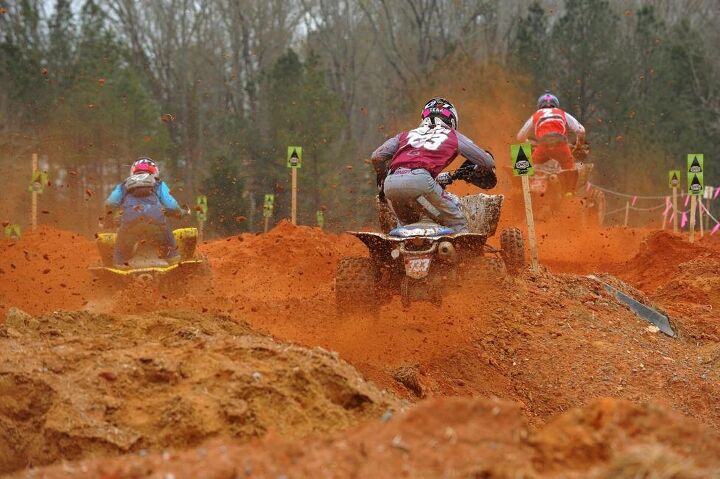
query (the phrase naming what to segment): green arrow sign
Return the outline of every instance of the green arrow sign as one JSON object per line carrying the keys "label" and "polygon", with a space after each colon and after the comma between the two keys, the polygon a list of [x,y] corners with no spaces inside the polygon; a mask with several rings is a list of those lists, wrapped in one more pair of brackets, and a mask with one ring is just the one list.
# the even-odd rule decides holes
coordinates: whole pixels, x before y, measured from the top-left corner
{"label": "green arrow sign", "polygon": [[43,193],[45,186],[48,182],[48,177],[47,173],[39,170],[35,170],[32,175],[30,184],[27,191],[34,192],[39,194]]}
{"label": "green arrow sign", "polygon": [[274,207],[274,198],[275,200],[274,194],[265,194],[264,200],[263,211],[263,216],[266,218],[271,218]]}
{"label": "green arrow sign", "polygon": [[534,168],[532,162],[532,151],[530,143],[524,143],[522,144],[517,144],[511,145],[511,155],[513,171],[514,176],[534,176]]}
{"label": "green arrow sign", "polygon": [[688,193],[691,195],[702,195],[704,192],[704,188],[703,173],[692,173],[688,172]]}
{"label": "green arrow sign", "polygon": [[20,239],[21,235],[21,229],[20,225],[16,224],[10,224],[6,226],[5,225],[4,232],[5,237],[17,240],[18,239]]}
{"label": "green arrow sign", "polygon": [[302,147],[298,146],[288,146],[287,161],[287,166],[290,168],[300,168],[302,164],[302,156],[303,152]]}
{"label": "green arrow sign", "polygon": [[204,195],[198,195],[196,199],[196,214],[198,221],[207,221],[207,213],[208,209],[207,202],[207,197]]}
{"label": "green arrow sign", "polygon": [[698,173],[703,174],[704,154],[688,154],[687,160],[688,170],[687,168],[688,173]]}

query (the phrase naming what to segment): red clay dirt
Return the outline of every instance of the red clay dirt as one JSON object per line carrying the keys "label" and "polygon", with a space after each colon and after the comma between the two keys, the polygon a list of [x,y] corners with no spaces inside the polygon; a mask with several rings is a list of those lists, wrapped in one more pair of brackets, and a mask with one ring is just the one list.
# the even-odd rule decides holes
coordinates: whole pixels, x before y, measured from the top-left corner
{"label": "red clay dirt", "polygon": [[383,477],[442,477],[510,479],[553,478],[626,479],[637,478],[717,478],[720,473],[720,450],[716,433],[686,418],[653,405],[638,405],[625,401],[608,399],[593,401],[586,407],[570,410],[534,433],[529,429],[517,404],[497,399],[453,398],[428,400],[384,423],[375,420],[341,435],[292,441],[273,435],[244,446],[217,441],[187,451],[156,453],[146,457],[135,455],[114,459],[92,460],[9,476],[16,478],[58,479],[79,477],[113,479],[176,478],[234,479],[238,477],[297,478],[334,477],[376,478]]}
{"label": "red clay dirt", "polygon": [[692,245],[687,242],[686,238],[666,232],[655,232],[642,243],[638,254],[629,261],[613,266],[610,271],[648,294],[650,299],[665,308],[688,335],[700,339],[710,339],[716,342],[720,340],[720,324],[717,313],[720,308],[720,247],[710,238]]}
{"label": "red clay dirt", "polygon": [[[200,248],[210,261],[213,279],[198,283],[189,294],[99,295],[84,269],[92,261],[89,240],[46,228],[44,235],[30,233],[17,243],[2,243],[2,269],[19,283],[53,289],[37,298],[14,283],[0,282],[3,309],[17,306],[37,316],[61,308],[86,309],[130,320],[126,329],[122,319],[109,322],[117,327],[111,332],[87,328],[87,338],[66,331],[73,321],[61,322],[49,336],[74,337],[75,348],[94,358],[110,339],[140,341],[146,331],[134,325],[145,324],[160,311],[182,311],[191,316],[203,313],[247,323],[254,331],[311,348],[319,346],[336,352],[377,385],[418,405],[418,414],[433,417],[427,411],[458,408],[447,396],[499,397],[516,403],[507,427],[517,424],[539,438],[556,416],[604,397],[631,418],[649,408],[662,414],[690,416],[716,431],[720,429],[720,343],[716,316],[719,249],[708,240],[693,246],[675,235],[628,229],[578,230],[565,242],[559,237],[569,230],[541,224],[541,259],[549,269],[515,278],[490,273],[470,278],[439,307],[420,303],[403,312],[398,299],[383,308],[379,318],[337,316],[333,300],[334,267],[343,255],[367,255],[363,245],[351,236],[327,234],[315,228],[296,227],[284,222],[266,235],[245,235],[207,242]],[[636,477],[607,472],[647,456],[673,463],[698,463],[688,469],[716,467],[700,449],[665,441],[635,440],[633,422],[622,421],[629,428],[618,444],[602,435],[589,434],[579,442],[598,442],[575,463],[537,461],[536,457],[555,457],[556,440],[547,454],[532,441],[514,442],[508,454],[517,456],[515,475],[500,469],[473,474],[472,463],[464,463],[457,477]],[[349,471],[361,471],[358,457],[342,447],[385,460],[368,452],[370,436],[385,437],[377,425],[368,424],[356,432],[312,439],[312,451],[282,438],[302,436],[310,429],[285,430],[253,446],[235,446],[224,426],[200,438],[217,437],[227,449],[227,457],[257,457],[259,471],[303,477],[314,467],[333,460]],[[639,290],[638,294],[667,312],[679,336],[673,339],[659,334],[608,295],[599,283],[581,275],[608,271]],[[477,429],[488,428],[498,438],[469,443],[480,462],[501,464],[483,453],[481,443],[504,443],[506,430],[479,414]],[[45,252],[73,278],[63,289],[39,270]],[[205,453],[190,451],[171,456],[190,467],[207,467],[216,452],[209,445]],[[687,419],[677,419],[678,441],[690,444],[706,432]],[[175,443],[160,439],[147,442],[151,452],[167,447],[182,449],[199,443],[182,435]],[[136,477],[151,477],[148,464],[165,464],[161,455],[145,459],[129,456],[138,468]],[[177,357],[190,347],[160,341],[152,355]],[[44,358],[48,336],[39,335],[22,346]],[[155,393],[130,377],[128,395],[138,394],[138,404]],[[411,452],[396,467],[429,467],[422,453]],[[89,448],[64,457],[82,457],[99,453],[119,454],[118,450]],[[442,451],[428,459],[454,468],[454,455]],[[0,376],[13,373],[2,360],[19,354],[11,348],[0,356]],[[44,373],[30,369],[24,373],[31,391]],[[416,431],[418,444],[431,444],[438,436]],[[116,467],[120,462],[102,460],[78,467]],[[63,239],[50,250],[41,250],[47,237]],[[218,330],[216,341],[232,341],[232,333]],[[592,418],[599,402],[577,414]],[[76,374],[62,365],[57,379]],[[367,436],[365,450],[353,437]],[[691,473],[667,477],[715,477]],[[374,459],[368,460],[368,477],[372,477]],[[575,419],[579,423],[597,424],[596,419]],[[278,447],[278,455],[262,452],[269,447]],[[8,273],[7,263],[13,261],[18,271]],[[650,431],[666,421],[649,421]],[[84,249],[84,257],[64,253]],[[201,403],[190,395],[188,401],[199,408]],[[84,386],[77,388],[79,396],[87,395]],[[674,293],[686,291],[683,302]],[[220,401],[232,397],[220,391]],[[559,457],[577,454],[563,450]]]}
{"label": "red clay dirt", "polygon": [[247,324],[225,317],[171,312],[119,317],[86,313],[55,313],[34,317],[12,308],[0,330],[0,349],[3,353],[0,378],[0,472],[94,455],[115,455],[144,450],[197,445],[207,438],[221,436],[243,441],[273,431],[286,437],[301,437],[309,434],[337,431],[401,408],[400,401],[364,380],[353,367],[326,350],[304,348],[255,334]]}
{"label": "red clay dirt", "polygon": [[38,314],[59,309],[80,309],[86,302],[92,290],[92,278],[87,268],[98,261],[98,256],[93,242],[80,235],[41,225],[36,231],[28,231],[18,242],[0,238],[0,314],[3,318],[9,306],[18,307],[32,314]]}

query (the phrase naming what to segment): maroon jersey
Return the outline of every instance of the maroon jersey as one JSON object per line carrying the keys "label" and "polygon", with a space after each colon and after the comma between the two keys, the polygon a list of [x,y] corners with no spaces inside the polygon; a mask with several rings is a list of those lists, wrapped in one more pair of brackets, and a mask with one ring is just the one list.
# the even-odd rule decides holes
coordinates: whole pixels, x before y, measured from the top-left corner
{"label": "maroon jersey", "polygon": [[429,171],[434,178],[458,156],[458,136],[453,129],[441,126],[427,126],[423,125],[418,128],[398,134],[399,146],[390,163],[390,171],[394,171],[399,168],[424,169]]}

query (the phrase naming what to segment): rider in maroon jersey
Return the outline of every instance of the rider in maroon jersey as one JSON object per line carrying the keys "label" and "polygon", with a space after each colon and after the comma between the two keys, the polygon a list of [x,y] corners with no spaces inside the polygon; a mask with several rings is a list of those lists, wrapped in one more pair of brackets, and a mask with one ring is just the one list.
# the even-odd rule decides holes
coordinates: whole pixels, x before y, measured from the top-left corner
{"label": "rider in maroon jersey", "polygon": [[474,164],[472,183],[486,189],[494,188],[496,182],[494,158],[490,153],[478,147],[469,139],[457,131],[458,119],[457,111],[451,103],[443,98],[434,98],[427,102],[422,111],[422,121],[418,128],[400,133],[389,139],[372,154],[372,162],[377,174],[381,200],[388,199],[400,225],[410,224],[419,220],[419,208],[441,225],[450,228],[455,232],[468,232],[467,220],[460,209],[457,198],[443,189],[453,181],[449,173],[441,173],[459,154]]}

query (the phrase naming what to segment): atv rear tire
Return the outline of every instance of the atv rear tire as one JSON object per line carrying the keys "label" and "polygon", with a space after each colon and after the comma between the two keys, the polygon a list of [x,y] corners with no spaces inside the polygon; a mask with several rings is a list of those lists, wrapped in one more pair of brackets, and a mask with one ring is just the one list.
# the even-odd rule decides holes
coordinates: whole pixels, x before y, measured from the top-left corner
{"label": "atv rear tire", "polygon": [[376,272],[377,268],[370,258],[358,257],[342,258],[337,266],[335,285],[336,303],[338,314],[364,313],[376,317],[379,312],[379,303],[377,295]]}
{"label": "atv rear tire", "polygon": [[500,237],[501,253],[507,272],[512,275],[518,275],[525,265],[525,254],[523,237],[521,231],[517,228],[507,228],[502,231]]}

